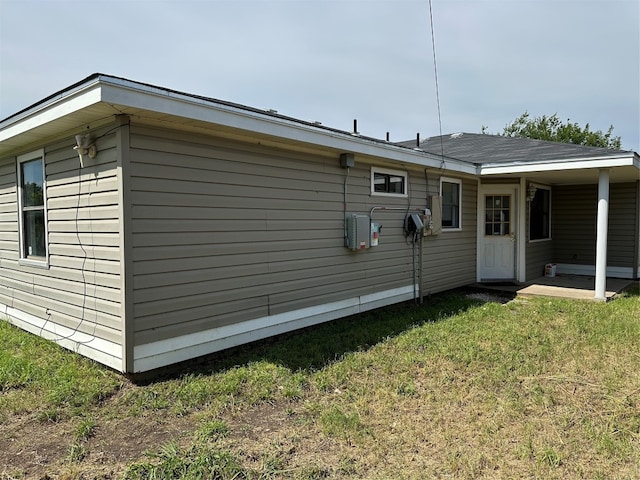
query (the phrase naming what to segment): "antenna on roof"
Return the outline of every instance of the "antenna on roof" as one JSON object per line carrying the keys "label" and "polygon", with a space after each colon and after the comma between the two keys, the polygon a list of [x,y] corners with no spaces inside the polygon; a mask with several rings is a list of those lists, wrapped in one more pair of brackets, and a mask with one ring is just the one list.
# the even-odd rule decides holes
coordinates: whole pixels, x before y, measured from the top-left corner
{"label": "antenna on roof", "polygon": [[442,157],[441,168],[444,170],[446,166],[445,162],[444,151],[444,147],[442,135],[442,128],[441,113],[439,92],[439,88],[437,67],[434,29],[432,7],[432,0],[429,0],[429,12],[430,20],[431,34],[433,57],[434,68],[435,84],[436,92],[437,108],[439,127],[440,142],[441,150],[441,159]]}

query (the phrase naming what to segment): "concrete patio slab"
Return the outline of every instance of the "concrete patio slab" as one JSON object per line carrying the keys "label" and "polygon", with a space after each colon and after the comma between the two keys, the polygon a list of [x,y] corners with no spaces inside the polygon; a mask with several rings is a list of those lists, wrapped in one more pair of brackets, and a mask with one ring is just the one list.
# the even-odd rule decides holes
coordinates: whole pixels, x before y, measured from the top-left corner
{"label": "concrete patio slab", "polygon": [[[504,292],[524,297],[538,296],[557,297],[587,300],[595,300],[595,278],[591,276],[563,275],[559,275],[554,277],[540,277],[521,285],[517,285],[482,283],[474,284],[473,287]],[[613,278],[607,278],[606,289],[606,301],[610,300],[632,284],[633,280]]]}

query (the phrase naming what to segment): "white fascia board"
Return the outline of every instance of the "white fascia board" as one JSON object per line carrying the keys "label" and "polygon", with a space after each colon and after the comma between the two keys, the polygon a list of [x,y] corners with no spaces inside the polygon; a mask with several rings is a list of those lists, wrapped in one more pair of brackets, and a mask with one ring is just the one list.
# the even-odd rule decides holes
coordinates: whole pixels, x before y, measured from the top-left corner
{"label": "white fascia board", "polygon": [[572,160],[564,160],[529,163],[486,164],[479,167],[478,172],[481,175],[495,175],[515,173],[546,172],[550,171],[571,170],[575,170],[597,168],[608,168],[630,166],[635,166],[640,169],[640,162],[631,154],[625,154],[620,156],[583,158]]}
{"label": "white fascia board", "polygon": [[101,102],[101,91],[98,82],[92,82],[80,90],[76,91],[66,96],[57,98],[42,105],[39,105],[31,111],[27,111],[21,116],[15,119],[9,119],[7,122],[8,126],[5,128],[0,127],[0,142],[7,141],[14,137],[56,120],[70,114]]}
{"label": "white fascia board", "polygon": [[[426,167],[441,168],[442,158],[417,150],[413,150],[390,144],[379,143],[360,137],[302,124],[282,118],[256,112],[199,98],[168,91],[119,79],[108,78],[102,81],[102,101],[110,104],[138,109],[161,114],[181,117],[190,120],[196,120],[264,135],[302,142],[352,153],[373,156]],[[475,175],[476,167],[465,162],[453,161],[448,158],[447,163],[450,170]]]}

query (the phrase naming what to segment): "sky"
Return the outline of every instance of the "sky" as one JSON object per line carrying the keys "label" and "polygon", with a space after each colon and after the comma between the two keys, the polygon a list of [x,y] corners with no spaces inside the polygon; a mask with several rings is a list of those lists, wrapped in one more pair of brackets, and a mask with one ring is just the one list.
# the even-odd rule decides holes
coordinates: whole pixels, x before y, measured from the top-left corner
{"label": "sky", "polygon": [[432,0],[434,52],[428,0],[0,0],[0,120],[97,72],[181,91],[266,109],[303,120],[321,122],[326,126],[351,131],[356,118],[360,134],[397,141],[457,132],[480,133],[485,125],[487,133],[497,133],[527,110],[532,117],[557,114],[560,119],[606,132],[612,124],[614,135],[622,137],[622,148],[640,152],[640,2],[636,0]]}

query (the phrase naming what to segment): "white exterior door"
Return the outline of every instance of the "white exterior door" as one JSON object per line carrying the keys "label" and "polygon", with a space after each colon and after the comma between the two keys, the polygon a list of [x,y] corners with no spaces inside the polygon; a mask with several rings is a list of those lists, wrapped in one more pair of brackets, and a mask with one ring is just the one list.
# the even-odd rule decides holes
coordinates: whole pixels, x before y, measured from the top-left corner
{"label": "white exterior door", "polygon": [[480,236],[479,247],[479,276],[481,281],[492,280],[516,280],[516,274],[515,268],[516,252],[517,210],[516,189],[512,187],[495,186],[486,188],[482,194],[480,200],[481,217],[482,221],[478,232]]}

